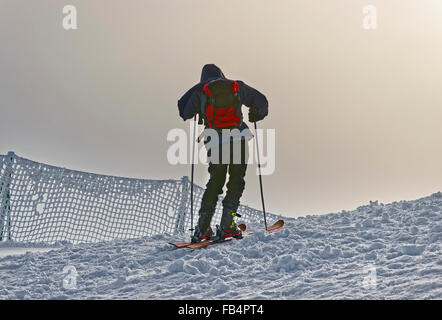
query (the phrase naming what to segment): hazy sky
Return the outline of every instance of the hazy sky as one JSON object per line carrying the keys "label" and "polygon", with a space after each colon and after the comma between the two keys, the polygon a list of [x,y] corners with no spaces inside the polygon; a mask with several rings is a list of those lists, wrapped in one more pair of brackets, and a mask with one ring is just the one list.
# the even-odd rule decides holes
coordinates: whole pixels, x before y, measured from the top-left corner
{"label": "hazy sky", "polygon": [[[221,67],[227,77],[243,80],[265,94],[269,101],[269,116],[258,126],[276,129],[276,172],[263,178],[267,210],[289,216],[332,212],[354,208],[371,200],[383,202],[417,198],[442,190],[442,57],[442,2],[438,0],[333,0],[243,0],[239,1],[147,0],[114,1],[0,0],[0,153],[11,151],[33,160],[83,171],[138,178],[177,179],[190,174],[190,166],[170,166],[166,160],[168,131],[173,128],[189,128],[178,116],[177,101],[184,92],[198,81],[203,64],[214,63]],[[248,169],[243,203],[260,208],[259,185],[254,166]],[[65,31],[62,27],[63,5],[74,4],[78,11],[78,30]],[[374,4],[377,10],[377,30],[362,29],[363,5]],[[199,164],[196,168],[196,183],[206,185],[207,167]]]}

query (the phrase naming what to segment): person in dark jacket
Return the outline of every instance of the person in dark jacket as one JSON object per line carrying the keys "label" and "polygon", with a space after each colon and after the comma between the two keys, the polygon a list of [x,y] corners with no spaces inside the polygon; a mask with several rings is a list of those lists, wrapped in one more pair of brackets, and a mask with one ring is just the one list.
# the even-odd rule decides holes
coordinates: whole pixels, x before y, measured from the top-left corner
{"label": "person in dark jacket", "polygon": [[[245,105],[249,110],[248,117],[250,122],[261,121],[268,113],[268,102],[265,96],[257,90],[240,81],[236,80],[239,90],[239,115],[240,123],[238,127],[241,134],[239,140],[224,141],[220,136],[217,153],[220,157],[219,161],[209,161],[209,170],[210,177],[203,195],[199,215],[199,219],[191,242],[198,242],[214,235],[210,225],[215,210],[219,195],[223,193],[223,189],[228,171],[229,177],[226,195],[223,201],[223,213],[220,225],[217,229],[216,238],[221,239],[230,236],[241,238],[241,232],[233,220],[236,214],[245,185],[244,177],[246,173],[248,156],[247,140],[254,136],[242,133],[249,131],[247,124],[242,119],[241,105]],[[206,84],[221,79],[227,79],[219,67],[213,64],[206,64],[202,70],[200,82],[187,91],[178,102],[179,113],[183,120],[191,119],[197,114],[201,115],[202,108],[206,105],[206,94],[203,89]],[[241,159],[239,163],[231,158],[238,146],[241,151]],[[230,148],[230,158],[228,162],[222,160],[222,153],[226,148]],[[212,145],[212,149],[208,148],[208,160],[215,150]],[[205,139],[206,148],[210,139]]]}

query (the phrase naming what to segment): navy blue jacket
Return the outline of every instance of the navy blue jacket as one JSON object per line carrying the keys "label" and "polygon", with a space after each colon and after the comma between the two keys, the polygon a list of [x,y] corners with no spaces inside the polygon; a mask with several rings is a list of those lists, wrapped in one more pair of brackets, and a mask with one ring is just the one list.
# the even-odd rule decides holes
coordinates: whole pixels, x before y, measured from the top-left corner
{"label": "navy blue jacket", "polygon": [[[201,81],[186,92],[178,102],[179,113],[183,120],[187,120],[193,118],[201,109],[201,104],[203,100],[204,93],[203,88],[204,84],[212,80],[221,78],[226,79],[220,68],[213,64],[207,64],[202,68]],[[239,86],[241,104],[243,104],[249,108],[256,116],[258,121],[263,119],[268,113],[268,102],[265,96],[257,90],[249,86],[242,81],[236,81]],[[249,127],[244,122],[240,128],[241,131]]]}

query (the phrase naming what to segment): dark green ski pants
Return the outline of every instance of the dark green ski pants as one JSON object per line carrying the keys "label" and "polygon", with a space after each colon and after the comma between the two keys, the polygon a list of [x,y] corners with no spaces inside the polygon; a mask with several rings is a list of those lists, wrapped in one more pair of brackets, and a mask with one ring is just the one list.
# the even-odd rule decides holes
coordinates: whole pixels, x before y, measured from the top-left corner
{"label": "dark green ski pants", "polygon": [[[220,194],[223,194],[223,190],[226,180],[227,173],[230,175],[227,183],[227,191],[223,201],[223,208],[235,213],[240,203],[240,199],[243,193],[245,185],[245,176],[247,167],[248,153],[248,145],[246,141],[242,140],[219,145],[218,153],[220,158],[218,164],[210,162],[208,170],[210,175],[209,181],[207,182],[201,205],[200,214],[204,212],[206,213],[213,214]],[[225,148],[230,146],[230,159],[226,163],[222,163],[222,156],[223,148]],[[239,150],[239,144],[241,148],[241,154],[240,163],[234,163],[234,150]],[[212,151],[208,149],[208,156],[210,157]]]}

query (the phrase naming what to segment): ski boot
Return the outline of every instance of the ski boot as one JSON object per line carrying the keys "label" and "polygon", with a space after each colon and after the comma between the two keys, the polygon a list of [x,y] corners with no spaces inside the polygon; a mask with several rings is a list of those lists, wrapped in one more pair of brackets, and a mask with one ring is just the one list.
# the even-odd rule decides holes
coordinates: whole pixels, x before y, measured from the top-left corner
{"label": "ski boot", "polygon": [[234,222],[233,218],[236,217],[241,217],[241,215],[234,212],[228,211],[224,211],[223,214],[220,225],[217,225],[217,229],[215,238],[213,238],[217,241],[223,241],[227,238],[232,237],[237,239],[241,239],[242,237],[242,230],[238,228],[237,224]]}
{"label": "ski boot", "polygon": [[195,229],[194,235],[192,236],[191,241],[193,243],[198,243],[204,240],[207,240],[213,237],[214,234],[212,229],[210,226],[211,219],[213,215],[213,213],[209,213],[205,212],[199,214],[199,219],[198,224]]}
{"label": "ski boot", "polygon": [[198,243],[202,241],[207,240],[212,238],[214,234],[212,229],[210,226],[208,229],[207,228],[205,233],[201,232],[201,230],[199,226],[198,225],[195,229],[194,235],[192,236],[191,241],[193,243]]}

